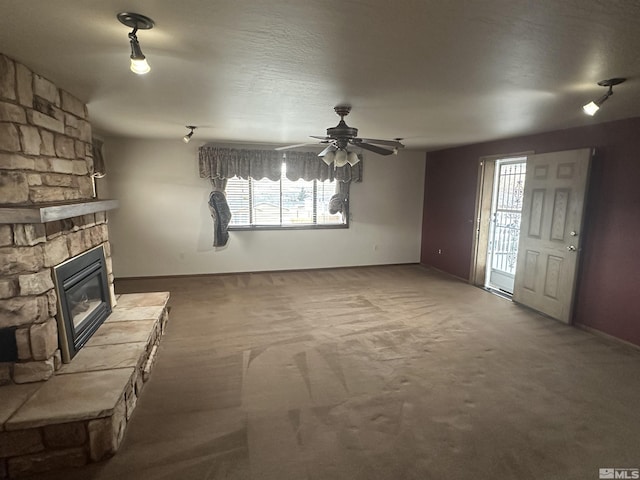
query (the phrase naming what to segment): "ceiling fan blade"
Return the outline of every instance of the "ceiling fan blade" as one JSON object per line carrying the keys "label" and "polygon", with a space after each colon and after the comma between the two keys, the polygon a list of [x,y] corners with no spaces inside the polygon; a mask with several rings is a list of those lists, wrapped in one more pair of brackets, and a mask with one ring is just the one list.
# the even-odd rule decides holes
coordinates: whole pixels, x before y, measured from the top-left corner
{"label": "ceiling fan blade", "polygon": [[394,151],[392,150],[388,150],[371,144],[360,142],[352,142],[352,144],[356,146],[373,152],[382,155],[390,155],[394,153]]}
{"label": "ceiling fan blade", "polygon": [[316,145],[316,142],[312,142],[310,143],[306,143],[291,145],[280,147],[275,148],[276,151],[286,150],[309,145]]}
{"label": "ceiling fan blade", "polygon": [[323,151],[318,154],[319,157],[323,157],[324,156],[331,151],[333,151],[337,149],[338,148],[334,145],[336,144],[330,144],[330,145],[326,147]]}
{"label": "ceiling fan blade", "polygon": [[309,137],[319,139],[325,141],[331,140],[331,137],[325,136],[316,136],[312,135]]}
{"label": "ceiling fan blade", "polygon": [[390,141],[392,140],[367,139],[369,138],[354,138],[353,140],[360,142],[368,143],[372,144],[383,145],[399,148],[401,148],[405,146],[397,140]]}

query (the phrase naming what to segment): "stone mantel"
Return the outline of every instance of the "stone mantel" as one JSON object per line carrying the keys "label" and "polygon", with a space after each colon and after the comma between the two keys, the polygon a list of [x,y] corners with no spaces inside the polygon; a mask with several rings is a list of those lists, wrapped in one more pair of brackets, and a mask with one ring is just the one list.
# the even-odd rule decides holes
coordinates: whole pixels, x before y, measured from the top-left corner
{"label": "stone mantel", "polygon": [[91,200],[80,202],[60,202],[52,204],[44,204],[21,206],[0,207],[0,224],[33,224],[50,222],[83,215],[104,211],[112,210],[118,207],[118,200],[110,199],[102,200]]}

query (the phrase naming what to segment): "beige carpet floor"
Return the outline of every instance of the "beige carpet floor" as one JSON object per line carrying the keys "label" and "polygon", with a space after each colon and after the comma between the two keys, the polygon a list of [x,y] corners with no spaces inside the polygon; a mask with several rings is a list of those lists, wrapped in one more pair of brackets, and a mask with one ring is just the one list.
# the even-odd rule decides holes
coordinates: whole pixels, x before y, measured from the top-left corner
{"label": "beige carpet floor", "polygon": [[640,467],[640,351],[545,318],[480,289],[416,265],[276,273],[246,274],[120,281],[118,292],[171,290],[170,324],[160,347],[157,364],[139,402],[120,452],[108,462],[41,478],[57,479],[296,480],[454,479],[575,480],[598,479],[600,467]]}

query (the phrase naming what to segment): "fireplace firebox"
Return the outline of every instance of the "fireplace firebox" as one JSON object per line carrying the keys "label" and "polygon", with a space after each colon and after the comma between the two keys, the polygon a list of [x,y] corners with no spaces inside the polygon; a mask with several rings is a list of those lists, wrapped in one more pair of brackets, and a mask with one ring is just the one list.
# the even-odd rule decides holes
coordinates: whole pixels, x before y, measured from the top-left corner
{"label": "fireplace firebox", "polygon": [[60,347],[63,362],[68,363],[86,343],[112,311],[103,246],[100,245],[53,268],[58,298],[58,313],[57,317]]}

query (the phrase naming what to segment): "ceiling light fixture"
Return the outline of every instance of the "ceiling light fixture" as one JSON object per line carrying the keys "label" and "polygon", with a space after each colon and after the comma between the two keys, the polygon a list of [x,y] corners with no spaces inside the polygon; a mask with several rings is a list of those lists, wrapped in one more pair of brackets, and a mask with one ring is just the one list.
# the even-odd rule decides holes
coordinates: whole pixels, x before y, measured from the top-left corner
{"label": "ceiling light fixture", "polygon": [[347,151],[343,149],[338,149],[335,153],[334,163],[336,167],[342,167],[347,164],[347,160],[348,156]]}
{"label": "ceiling light fixture", "polygon": [[331,165],[333,162],[335,158],[335,152],[331,151],[327,152],[322,158],[324,162],[328,165]]}
{"label": "ceiling light fixture", "polygon": [[345,149],[340,148],[334,151],[330,151],[322,156],[323,161],[328,165],[335,162],[335,167],[341,167],[347,164],[353,166],[360,161],[359,155],[354,152],[350,152]]}
{"label": "ceiling light fixture", "polygon": [[154,25],[154,21],[148,17],[135,13],[122,12],[117,14],[118,20],[123,24],[133,29],[128,35],[130,40],[131,48],[131,63],[130,67],[131,71],[137,74],[145,74],[150,71],[150,67],[140,47],[136,34],[139,29],[151,29]]}
{"label": "ceiling light fixture", "polygon": [[353,166],[359,162],[360,160],[359,156],[354,152],[348,152],[347,161],[348,164],[349,162],[349,165]]}
{"label": "ceiling light fixture", "polygon": [[[393,148],[393,155],[395,155],[397,156],[399,151],[399,147],[397,146]],[[404,139],[400,137],[398,137],[394,139],[394,140],[399,143]],[[405,146],[400,144],[402,148],[403,147]]]}
{"label": "ceiling light fixture", "polygon": [[186,128],[190,129],[190,132],[185,135],[182,139],[184,143],[189,143],[194,133],[194,130],[198,127],[194,126],[186,126]]}
{"label": "ceiling light fixture", "polygon": [[613,95],[613,86],[622,83],[627,79],[623,78],[613,78],[611,79],[603,80],[597,83],[600,86],[608,87],[608,91],[602,96],[598,99],[590,102],[582,107],[584,112],[588,115],[592,116],[598,111],[600,107],[609,97]]}

